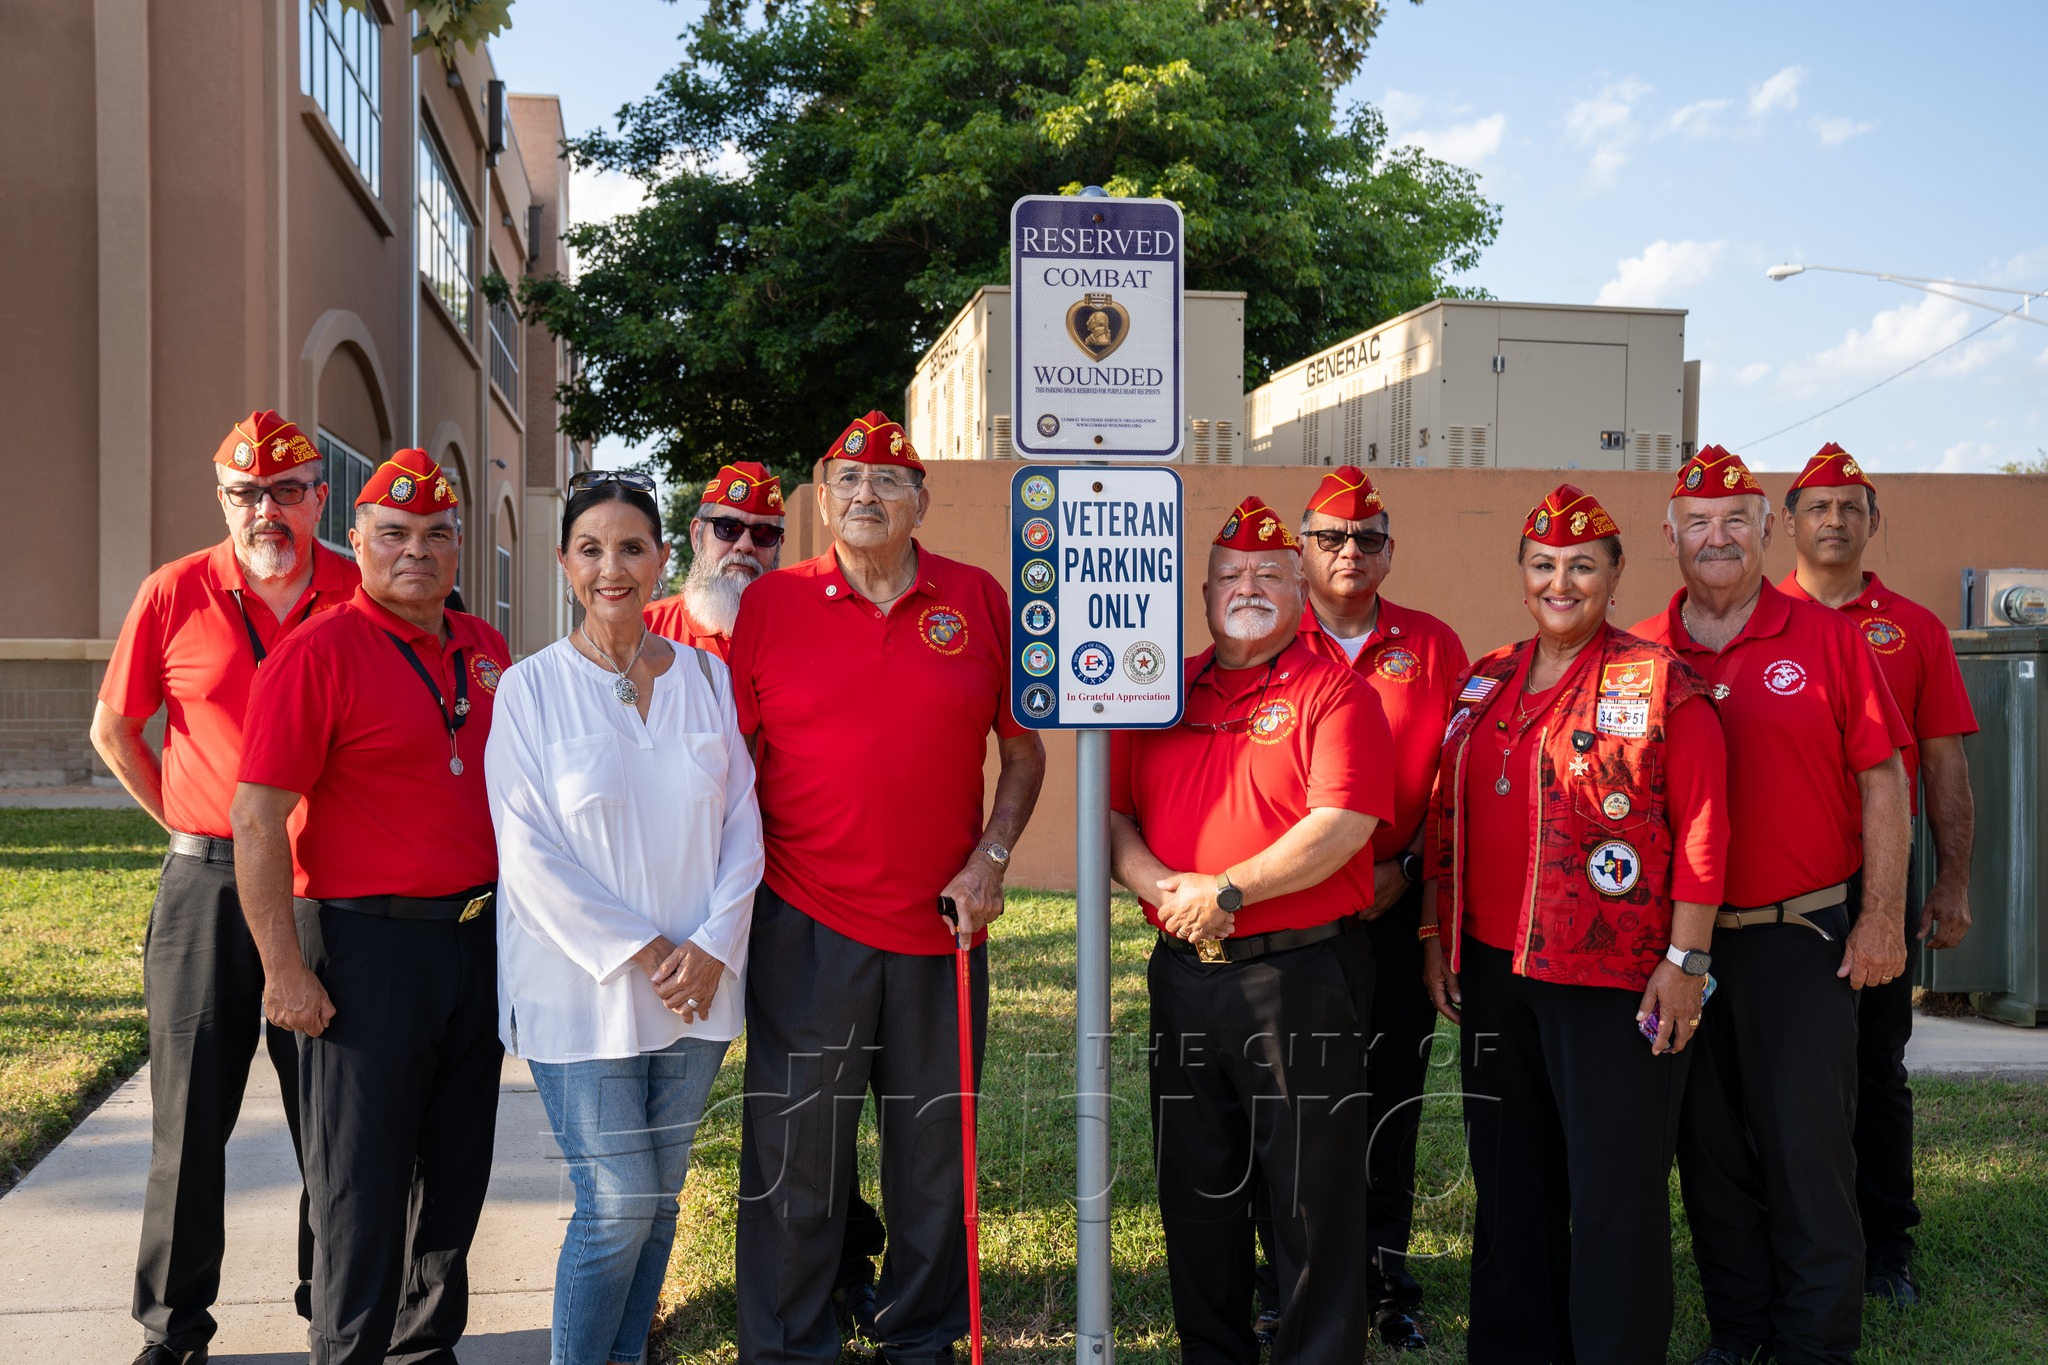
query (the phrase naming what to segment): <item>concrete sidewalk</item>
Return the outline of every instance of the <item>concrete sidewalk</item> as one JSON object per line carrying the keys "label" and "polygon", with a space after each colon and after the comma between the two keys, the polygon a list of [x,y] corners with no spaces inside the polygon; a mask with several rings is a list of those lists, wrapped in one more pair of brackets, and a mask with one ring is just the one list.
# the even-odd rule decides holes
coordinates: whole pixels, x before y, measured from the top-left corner
{"label": "concrete sidewalk", "polygon": [[[0,1202],[0,1354],[9,1359],[125,1363],[142,1347],[141,1331],[130,1315],[133,1271],[149,1154],[151,1110],[147,1067],[119,1089]],[[540,1101],[524,1063],[508,1058],[501,1083],[493,1179],[470,1263],[471,1293],[468,1333],[459,1351],[465,1365],[545,1365],[554,1265],[572,1196]],[[228,1149],[227,1248],[211,1358],[215,1365],[284,1365],[307,1357],[306,1324],[293,1312],[297,1176],[273,1072],[259,1047],[237,1131]]]}
{"label": "concrete sidewalk", "polygon": [[2048,1027],[2023,1028],[1980,1017],[1957,1018],[1933,1017],[1915,1012],[1913,1036],[1905,1056],[1909,1073],[1914,1077],[1984,1079],[2039,1082],[2048,1080]]}

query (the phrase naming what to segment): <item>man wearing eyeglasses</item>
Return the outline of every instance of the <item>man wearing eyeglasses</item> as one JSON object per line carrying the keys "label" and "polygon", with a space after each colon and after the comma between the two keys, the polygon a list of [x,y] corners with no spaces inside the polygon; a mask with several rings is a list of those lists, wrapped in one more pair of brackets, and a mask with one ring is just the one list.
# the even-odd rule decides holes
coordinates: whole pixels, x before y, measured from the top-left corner
{"label": "man wearing eyeglasses", "polygon": [[650,603],[643,614],[649,629],[672,640],[727,658],[743,591],[762,575],[778,568],[784,529],[784,507],[780,479],[756,461],[725,463],[707,486],[690,528],[691,564],[679,594]]}
{"label": "man wearing eyeglasses", "polygon": [[[892,1226],[874,1304],[881,1354],[890,1361],[944,1361],[969,1326],[952,925],[974,933],[971,1038],[978,1059],[986,1024],[987,964],[981,931],[1001,914],[1008,852],[1026,825],[1044,775],[1044,747],[1008,711],[1009,604],[986,571],[926,551],[913,536],[930,506],[922,464],[899,425],[877,410],[851,422],[819,462],[817,510],[833,539],[824,554],[755,582],[735,627],[730,660],[741,727],[753,741],[767,858],[750,937],[737,1263],[739,1359],[743,1362],[837,1361],[842,1343],[831,1300],[853,1180],[851,1131],[870,1088],[880,1111],[880,1183]],[[1001,770],[985,820],[983,762],[994,730]]]}
{"label": "man wearing eyeglasses", "polygon": [[1414,1165],[1428,1044],[1437,1016],[1423,985],[1418,927],[1421,905],[1420,843],[1451,701],[1469,659],[1456,631],[1434,616],[1390,602],[1379,592],[1395,558],[1389,511],[1366,473],[1354,465],[1326,474],[1307,502],[1301,525],[1308,605],[1301,622],[1302,644],[1354,672],[1381,701],[1394,744],[1394,815],[1378,827],[1354,869],[1373,889],[1358,918],[1372,943],[1377,970],[1370,1019],[1368,1123],[1373,1135],[1368,1167],[1371,1277],[1376,1331],[1384,1345],[1407,1351],[1427,1348],[1418,1317],[1422,1290],[1404,1265],[1413,1220]]}
{"label": "man wearing eyeglasses", "polygon": [[[170,847],[151,914],[145,952],[145,992],[151,1059],[152,1151],[132,1305],[146,1337],[137,1365],[172,1365],[205,1358],[224,1249],[225,1146],[238,1115],[262,1017],[263,970],[237,894],[229,811],[242,752],[245,705],[259,666],[282,639],[312,616],[349,599],[360,579],[353,563],[318,544],[315,533],[328,491],[320,454],[296,427],[271,410],[237,421],[215,454],[216,492],[229,531],[222,543],[163,565],[144,581],[126,619],[100,689],[90,734],[96,750],[135,800],[169,832]],[[277,1075],[295,1151],[300,1141],[296,1044],[290,1030],[266,1029],[265,1042]],[[307,1315],[311,1240],[301,1195],[297,1308]],[[161,708],[167,713],[161,758],[144,739],[144,726]]]}
{"label": "man wearing eyeglasses", "polygon": [[1233,510],[1211,546],[1203,596],[1214,646],[1188,661],[1185,719],[1174,728],[1113,736],[1110,828],[1113,875],[1138,896],[1158,935],[1148,970],[1153,1141],[1176,1327],[1186,1359],[1254,1361],[1252,1199],[1261,1196],[1272,1211],[1272,1246],[1284,1313],[1275,1336],[1272,1361],[1353,1365],[1364,1356],[1373,1318],[1368,1295],[1365,1165],[1369,1134],[1362,1094],[1373,986],[1371,940],[1344,927],[1372,898],[1371,878],[1355,868],[1375,829],[1395,812],[1392,743],[1377,695],[1348,668],[1321,656],[1298,635],[1304,607],[1300,542],[1275,511],[1253,496]]}

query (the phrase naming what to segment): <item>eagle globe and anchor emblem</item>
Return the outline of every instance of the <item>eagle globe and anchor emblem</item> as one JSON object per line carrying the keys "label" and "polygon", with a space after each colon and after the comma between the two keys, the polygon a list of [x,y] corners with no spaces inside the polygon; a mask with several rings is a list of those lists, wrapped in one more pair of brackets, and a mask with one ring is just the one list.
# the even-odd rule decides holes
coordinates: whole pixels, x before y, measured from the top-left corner
{"label": "eagle globe and anchor emblem", "polygon": [[1106,292],[1090,292],[1067,309],[1065,322],[1068,334],[1076,346],[1096,361],[1105,359],[1122,345],[1129,333],[1130,317],[1125,307]]}

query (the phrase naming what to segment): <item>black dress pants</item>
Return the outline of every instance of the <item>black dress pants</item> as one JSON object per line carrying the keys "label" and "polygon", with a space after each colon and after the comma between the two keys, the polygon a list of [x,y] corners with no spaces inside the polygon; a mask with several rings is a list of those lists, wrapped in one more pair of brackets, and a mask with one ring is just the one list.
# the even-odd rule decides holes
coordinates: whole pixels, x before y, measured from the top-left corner
{"label": "black dress pants", "polygon": [[1678,1163],[1713,1345],[1747,1358],[1762,1346],[1784,1365],[1848,1365],[1859,1347],[1865,1251],[1855,1197],[1856,1159],[1852,1144],[1857,1102],[1857,1000],[1846,980],[1837,977],[1849,920],[1845,909],[1813,916],[1828,926],[1831,939],[1796,923],[1717,931],[1713,941],[1714,973],[1720,985],[1694,1046],[1700,1049],[1685,1099]]}
{"label": "black dress pants", "polygon": [[[969,1328],[954,956],[894,953],[868,947],[812,919],[764,885],[756,892],[747,981],[747,1044],[736,1255],[739,1360],[747,1365],[837,1361],[841,1346],[829,1300],[841,1263],[852,1181],[851,1133],[870,1089],[880,1112],[880,1187],[889,1238],[876,1291],[877,1326],[890,1361],[942,1361]],[[970,954],[973,1053],[977,1082],[985,1038],[988,985],[985,947]]]}
{"label": "black dress pants", "polygon": [[1477,1365],[1629,1364],[1666,1359],[1673,1309],[1668,1182],[1693,1050],[1656,1056],[1636,1027],[1640,991],[1537,981],[1511,973],[1511,953],[1467,938],[1461,947],[1463,1077],[1470,1158],[1479,1200],[1473,1248],[1468,1358]]}
{"label": "black dress pants", "polygon": [[319,1037],[299,1036],[306,1177],[315,1234],[310,1365],[370,1365],[387,1360],[407,1365],[449,1365],[468,1318],[467,1256],[489,1184],[503,1049],[497,1034],[495,918],[488,912],[470,922],[390,920],[300,900],[295,903],[302,951],[334,1002],[335,1018]]}
{"label": "black dress pants", "polygon": [[1903,1057],[1913,1028],[1912,991],[1919,972],[1922,945],[1918,936],[1924,913],[1915,868],[1908,864],[1905,926],[1907,963],[1900,975],[1886,985],[1864,987],[1858,994],[1858,1096],[1853,1144],[1857,1162],[1856,1194],[1867,1247],[1867,1266],[1909,1263],[1915,1246],[1912,1231],[1922,1218],[1914,1197],[1913,1150],[1913,1098]]}
{"label": "black dress pants", "polygon": [[1366,1295],[1365,1158],[1364,1029],[1372,986],[1369,940],[1348,932],[1332,939],[1240,963],[1203,964],[1191,953],[1159,943],[1149,963],[1152,1122],[1161,1215],[1181,1358],[1190,1365],[1255,1365],[1260,1349],[1250,1327],[1254,1287],[1253,1192],[1262,1186],[1273,1214],[1273,1253],[1284,1317],[1272,1357],[1276,1364],[1357,1365],[1367,1346],[1373,1314]]}
{"label": "black dress pants", "polygon": [[[204,1347],[217,1330],[210,1309],[218,1295],[224,1247],[225,1147],[236,1125],[260,1029],[277,1075],[295,1155],[300,1152],[296,1039],[289,1031],[265,1029],[262,1012],[263,971],[239,903],[232,863],[167,855],[149,921],[144,957],[153,1119],[151,1158],[134,1284],[133,1313],[148,1338],[181,1353]],[[299,1218],[299,1309],[304,1315],[312,1247],[303,1190]]]}

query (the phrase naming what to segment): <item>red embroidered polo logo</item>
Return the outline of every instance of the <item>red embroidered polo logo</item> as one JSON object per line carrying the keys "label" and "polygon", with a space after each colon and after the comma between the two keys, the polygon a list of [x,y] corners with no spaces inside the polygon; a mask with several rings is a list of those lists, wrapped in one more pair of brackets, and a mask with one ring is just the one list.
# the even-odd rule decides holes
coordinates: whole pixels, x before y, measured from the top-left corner
{"label": "red embroidered polo logo", "polygon": [[1405,683],[1413,681],[1420,673],[1420,662],[1416,655],[1404,648],[1394,648],[1382,652],[1375,666],[1375,671],[1380,677]]}
{"label": "red embroidered polo logo", "polygon": [[1795,695],[1803,690],[1807,682],[1807,673],[1801,665],[1791,660],[1780,660],[1770,665],[1764,672],[1764,682],[1768,689],[1781,696]]}
{"label": "red embroidered polo logo", "polygon": [[485,656],[477,656],[471,660],[472,672],[478,683],[486,692],[494,694],[499,684],[501,676],[501,668],[497,662]]}
{"label": "red embroidered polo logo", "polygon": [[1904,645],[1906,638],[1905,631],[1894,622],[1886,618],[1878,617],[1866,620],[1863,624],[1863,632],[1870,646],[1881,654],[1897,653]]}
{"label": "red embroidered polo logo", "polygon": [[1261,705],[1252,718],[1249,733],[1255,743],[1270,745],[1280,743],[1294,731],[1298,721],[1298,714],[1292,702],[1285,699],[1276,699]]}
{"label": "red embroidered polo logo", "polygon": [[967,623],[957,610],[947,606],[934,606],[925,609],[918,621],[919,634],[928,646],[942,655],[956,655],[964,649],[967,639]]}

